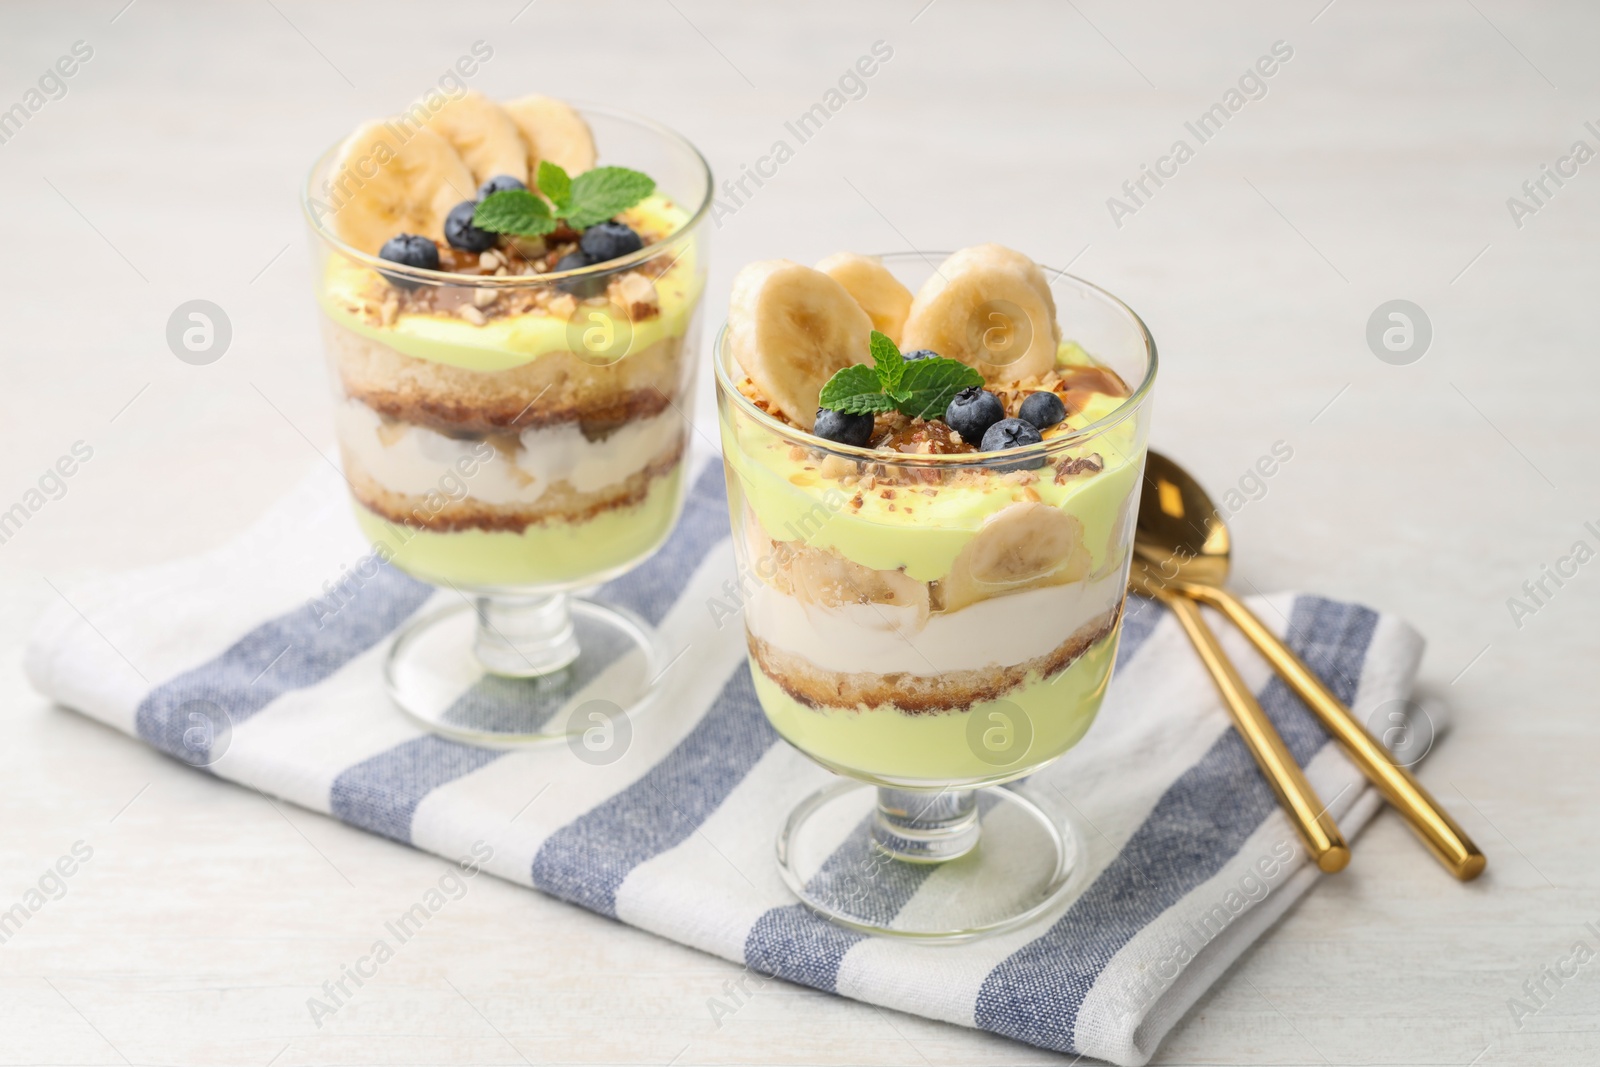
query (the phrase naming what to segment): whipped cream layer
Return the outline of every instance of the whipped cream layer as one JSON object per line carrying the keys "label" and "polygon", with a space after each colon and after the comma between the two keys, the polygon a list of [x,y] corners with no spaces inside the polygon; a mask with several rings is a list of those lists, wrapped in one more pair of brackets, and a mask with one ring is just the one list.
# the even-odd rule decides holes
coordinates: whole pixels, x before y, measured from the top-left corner
{"label": "whipped cream layer", "polygon": [[337,407],[335,417],[338,440],[348,459],[384,488],[400,494],[423,495],[437,491],[453,497],[466,496],[490,504],[533,504],[556,484],[565,482],[579,493],[595,492],[626,480],[676,445],[685,428],[681,417],[671,407],[654,416],[629,421],[600,440],[587,439],[576,422],[526,429],[513,439],[520,447],[500,448],[486,439],[456,439],[417,425],[387,421],[357,400],[346,400]]}
{"label": "whipped cream layer", "polygon": [[909,674],[932,676],[943,672],[1014,666],[1051,653],[1072,633],[1115,610],[1122,595],[1125,574],[1120,566],[1102,577],[1080,582],[1035,588],[974,603],[954,612],[925,614],[914,608],[884,604],[853,604],[831,607],[799,600],[762,583],[745,608],[746,626],[752,634],[774,646],[804,658],[822,670],[842,673]]}

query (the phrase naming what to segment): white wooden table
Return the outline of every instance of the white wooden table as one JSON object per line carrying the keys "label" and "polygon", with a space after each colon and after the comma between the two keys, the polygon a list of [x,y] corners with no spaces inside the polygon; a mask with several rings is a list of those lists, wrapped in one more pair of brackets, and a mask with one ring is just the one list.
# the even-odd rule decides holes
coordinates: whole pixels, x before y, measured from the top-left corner
{"label": "white wooden table", "polygon": [[[894,0],[763,8],[709,0],[316,5],[300,0],[215,4],[98,0],[0,10],[0,110],[20,101],[77,41],[92,50],[1,145],[0,512],[81,440],[93,454],[1,547],[0,909],[82,840],[94,852],[22,933],[0,946],[0,1063],[1067,1063],[1023,1046],[773,982],[719,1028],[706,1008],[737,968],[509,885],[482,881],[320,1031],[304,1001],[437,873],[435,859],[202,776],[44,701],[23,680],[19,650],[62,575],[169,560],[223,542],[304,474],[332,430],[295,192],[311,158],[360,119],[397,109],[480,39],[495,50],[473,83],[496,96],[539,91],[644,110],[685,131],[726,177],[755,162],[879,40],[893,57],[718,228],[708,310],[719,315],[732,271],[747,259],[1002,241],[1102,282],[1144,313],[1164,352],[1155,443],[1185,459],[1220,495],[1281,440],[1294,454],[1235,515],[1240,588],[1303,587],[1402,613],[1430,636],[1424,683],[1454,714],[1422,775],[1490,854],[1489,874],[1465,888],[1450,881],[1390,814],[1359,838],[1350,870],[1316,889],[1177,1027],[1158,1059],[1168,1063],[1581,1063],[1600,1059],[1600,962],[1590,962],[1517,1027],[1507,1002],[1600,925],[1600,736],[1593,688],[1600,562],[1590,562],[1518,620],[1507,602],[1581,540],[1600,549],[1596,332],[1600,163],[1561,163],[1578,138],[1600,150],[1599,11],[1593,5],[1472,0],[1396,5],[1350,0],[1214,5]],[[179,362],[163,336],[172,309],[198,297],[224,307],[235,334],[225,357],[206,367]],[[1365,340],[1369,315],[1392,298],[1415,302],[1431,321],[1432,345],[1380,361]],[[1292,52],[1228,120],[1202,143],[1188,128],[1281,40]],[[1520,189],[1547,165],[1577,172],[1530,201]],[[1146,163],[1172,175],[1127,198]],[[1193,158],[1161,162],[1182,137]]]}

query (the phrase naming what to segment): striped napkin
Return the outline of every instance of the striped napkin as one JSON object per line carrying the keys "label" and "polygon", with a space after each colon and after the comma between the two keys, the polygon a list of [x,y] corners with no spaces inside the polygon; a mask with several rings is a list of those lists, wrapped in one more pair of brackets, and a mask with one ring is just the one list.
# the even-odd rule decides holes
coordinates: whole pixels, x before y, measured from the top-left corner
{"label": "striped napkin", "polygon": [[[26,660],[32,684],[56,701],[227,778],[449,859],[492,852],[482,869],[767,974],[864,1001],[1121,1064],[1142,1064],[1199,995],[1317,879],[1173,619],[1149,601],[1129,601],[1114,682],[1094,728],[1066,757],[1014,787],[1078,829],[1084,870],[1069,901],[1030,928],[956,947],[929,947],[863,936],[818,920],[787,893],[774,860],[774,837],[792,805],[832,778],[778,738],[759,710],[746,665],[721,463],[703,454],[695,459],[688,502],[677,531],[657,556],[594,596],[627,607],[660,629],[673,661],[660,681],[662,702],[635,720],[622,758],[596,766],[562,743],[511,753],[471,747],[424,733],[389,704],[379,674],[388,636],[416,612],[459,595],[425,586],[371,558],[354,525],[341,479],[324,465],[242,537],[202,557],[65,587],[67,600],[40,622]],[[1251,603],[1363,719],[1407,697],[1423,643],[1408,624],[1360,606],[1284,593]],[[1223,629],[1225,644],[1347,835],[1374,813],[1379,800],[1303,707],[1236,636]],[[194,706],[224,708],[225,728],[195,736]],[[503,697],[483,682],[459,698],[477,708]]]}

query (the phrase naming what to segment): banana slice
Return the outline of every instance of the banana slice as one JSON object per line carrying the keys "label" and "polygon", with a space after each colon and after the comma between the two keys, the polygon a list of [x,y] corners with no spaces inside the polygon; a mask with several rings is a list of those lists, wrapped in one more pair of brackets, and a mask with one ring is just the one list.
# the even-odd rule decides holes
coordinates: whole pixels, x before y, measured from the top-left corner
{"label": "banana slice", "polygon": [[795,543],[787,546],[794,551],[790,571],[795,597],[803,602],[829,608],[864,604],[911,609],[913,630],[920,630],[926,623],[930,609],[929,587],[900,572],[875,570],[836,555],[831,552]]}
{"label": "banana slice", "polygon": [[781,543],[773,539],[760,522],[753,509],[746,502],[743,508],[743,525],[747,556],[746,565],[756,578],[787,596],[796,595],[789,573],[793,555],[792,547],[788,542]]}
{"label": "banana slice", "polygon": [[912,294],[882,263],[880,259],[841,251],[816,263],[816,269],[838,281],[866,312],[871,320],[873,329],[885,334],[899,346],[904,324],[912,302]]}
{"label": "banana slice", "polygon": [[927,348],[975,367],[992,383],[1005,385],[1045,374],[1053,367],[1059,340],[1053,297],[1041,269],[1026,256],[993,243],[964,249],[951,255],[915,295],[904,327],[902,349]]}
{"label": "banana slice", "polygon": [[926,624],[932,606],[928,584],[914,580],[901,571],[874,570],[800,541],[775,541],[762,526],[749,505],[744,506],[744,527],[748,556],[747,565],[757,578],[783,595],[792,597],[806,604],[826,608],[867,604],[911,610],[910,621],[885,616],[884,621],[890,628],[901,628],[895,624],[909,621],[911,632],[920,631]]}
{"label": "banana slice", "polygon": [[820,389],[836,371],[850,364],[868,362],[872,321],[841,284],[819,271],[784,259],[749,263],[736,275],[731,295],[727,331],[728,344],[734,359],[765,396],[795,423],[809,430],[814,422]]}
{"label": "banana slice", "polygon": [[339,239],[362,251],[376,253],[389,238],[401,233],[432,237],[441,237],[444,217],[453,206],[473,196],[474,184],[471,172],[447,139],[425,128],[417,130],[401,145],[387,123],[373,120],[356,130],[341,146],[331,171],[332,202],[338,205],[329,220]]}
{"label": "banana slice", "polygon": [[1110,529],[1102,564],[1092,577],[1096,579],[1108,576],[1122,565],[1127,547],[1132,544],[1134,531],[1133,526],[1136,519],[1136,513],[1133,508],[1134,493],[1130,492],[1124,495]]}
{"label": "banana slice", "polygon": [[1083,543],[1084,529],[1080,520],[1048,504],[1027,501],[1014,503],[987,518],[976,536],[960,551],[948,576],[940,581],[943,611],[954,611],[978,601],[1015,592],[1028,588],[1080,580],[1087,575],[1092,558]]}
{"label": "banana slice", "polygon": [[[527,151],[517,125],[500,106],[480,92],[472,90],[449,101],[429,119],[427,126],[450,142],[467,165],[477,184],[503,174],[527,182]],[[461,199],[472,199],[472,189]]]}
{"label": "banana slice", "polygon": [[546,96],[534,94],[502,105],[520,132],[527,149],[526,163],[528,174],[536,176],[540,160],[548,160],[562,167],[571,176],[593,168],[596,160],[596,149],[592,134],[587,124],[575,110],[563,102]]}

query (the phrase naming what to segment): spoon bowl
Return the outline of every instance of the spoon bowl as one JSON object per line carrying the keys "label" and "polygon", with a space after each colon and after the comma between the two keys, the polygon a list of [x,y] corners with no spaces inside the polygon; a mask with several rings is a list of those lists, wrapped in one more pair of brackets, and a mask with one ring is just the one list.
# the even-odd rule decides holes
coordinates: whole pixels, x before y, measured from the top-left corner
{"label": "spoon bowl", "polygon": [[1183,579],[1210,585],[1222,585],[1230,569],[1231,540],[1227,526],[1205,489],[1183,467],[1152,449],[1147,454],[1134,546],[1135,555],[1152,566],[1144,581]]}

